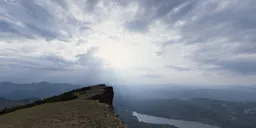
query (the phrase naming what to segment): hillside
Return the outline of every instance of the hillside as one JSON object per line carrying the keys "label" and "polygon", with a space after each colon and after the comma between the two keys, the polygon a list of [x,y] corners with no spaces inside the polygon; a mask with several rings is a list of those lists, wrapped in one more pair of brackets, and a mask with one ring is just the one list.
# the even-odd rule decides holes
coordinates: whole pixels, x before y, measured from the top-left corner
{"label": "hillside", "polygon": [[[158,117],[162,117],[170,119],[175,119],[189,121],[195,121],[207,124],[218,126],[222,128],[256,128],[256,102],[239,102],[223,101],[211,99],[201,98],[194,98],[189,100],[169,99],[165,99],[139,100],[141,99],[120,100],[119,106],[127,109],[127,111],[130,110],[141,113]],[[124,122],[129,121],[127,118],[124,118]]]}
{"label": "hillside", "polygon": [[15,106],[27,104],[35,101],[39,99],[33,98],[26,99],[16,100],[11,100],[4,98],[0,97],[0,110],[5,108],[9,108]]}
{"label": "hillside", "polygon": [[102,84],[78,89],[68,92],[62,94],[58,96],[51,97],[43,100],[36,101],[30,104],[15,107],[8,109],[2,110],[0,113],[0,128],[48,128],[54,128],[58,127],[63,128],[86,128],[90,127],[117,128],[125,128],[124,124],[120,121],[114,113],[112,104],[114,95],[113,87]]}

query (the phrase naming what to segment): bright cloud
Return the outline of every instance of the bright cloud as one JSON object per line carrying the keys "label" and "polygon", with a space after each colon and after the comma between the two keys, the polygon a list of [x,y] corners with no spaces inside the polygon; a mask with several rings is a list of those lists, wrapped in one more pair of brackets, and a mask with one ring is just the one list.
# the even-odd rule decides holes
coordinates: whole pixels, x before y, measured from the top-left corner
{"label": "bright cloud", "polygon": [[179,0],[175,1],[155,0],[143,0],[139,1],[133,0],[115,0],[111,1],[99,0],[4,0],[0,2],[0,73],[0,81],[6,81],[25,82],[44,81],[79,83],[100,83],[98,82],[131,84],[136,83],[163,83],[196,84],[206,85],[213,84],[256,84],[256,46],[255,42],[256,22],[254,0],[249,0],[241,1],[235,0],[231,1],[227,0]]}

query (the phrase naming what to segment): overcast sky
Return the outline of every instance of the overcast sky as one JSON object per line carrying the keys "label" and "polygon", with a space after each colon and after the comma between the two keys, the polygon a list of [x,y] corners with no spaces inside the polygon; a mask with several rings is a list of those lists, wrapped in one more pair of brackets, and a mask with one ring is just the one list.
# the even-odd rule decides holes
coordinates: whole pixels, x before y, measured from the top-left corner
{"label": "overcast sky", "polygon": [[256,6],[256,0],[135,0],[41,0],[0,0],[0,81],[27,82],[49,81],[54,82],[85,83],[98,83],[147,84],[166,83],[212,85],[225,84],[229,85],[242,84],[255,84],[256,82]]}

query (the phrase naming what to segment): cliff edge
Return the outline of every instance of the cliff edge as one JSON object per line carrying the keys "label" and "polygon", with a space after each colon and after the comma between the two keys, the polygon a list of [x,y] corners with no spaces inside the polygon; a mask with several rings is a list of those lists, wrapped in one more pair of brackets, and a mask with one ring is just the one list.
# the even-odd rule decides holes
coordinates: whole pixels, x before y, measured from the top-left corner
{"label": "cliff edge", "polygon": [[124,124],[117,118],[113,110],[113,100],[114,94],[113,87],[102,84],[98,85],[90,86],[78,89],[45,99],[33,102],[33,103],[21,106],[11,108],[0,111],[0,128],[99,128],[125,128]]}

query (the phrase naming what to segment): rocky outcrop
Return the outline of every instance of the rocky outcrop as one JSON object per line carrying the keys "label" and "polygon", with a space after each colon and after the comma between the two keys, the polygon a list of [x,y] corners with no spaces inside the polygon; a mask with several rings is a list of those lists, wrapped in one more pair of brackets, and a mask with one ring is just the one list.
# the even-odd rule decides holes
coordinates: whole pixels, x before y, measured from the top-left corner
{"label": "rocky outcrop", "polygon": [[113,102],[114,94],[113,87],[109,86],[107,86],[103,84],[104,85],[99,85],[94,87],[94,88],[97,87],[99,88],[97,89],[102,89],[102,92],[98,94],[96,94],[88,98],[88,99],[93,100],[97,100],[101,103],[103,103],[107,104],[111,106],[113,106]]}

